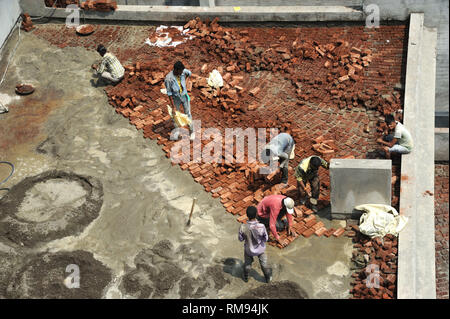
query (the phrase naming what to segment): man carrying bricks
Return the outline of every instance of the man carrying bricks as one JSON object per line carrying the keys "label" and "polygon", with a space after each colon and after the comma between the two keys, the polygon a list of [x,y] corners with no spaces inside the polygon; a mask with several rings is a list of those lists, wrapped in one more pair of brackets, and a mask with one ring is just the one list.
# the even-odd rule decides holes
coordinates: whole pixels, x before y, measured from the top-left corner
{"label": "man carrying bricks", "polygon": [[293,159],[295,155],[294,151],[295,149],[295,143],[293,137],[286,133],[281,133],[276,136],[266,145],[262,151],[261,156],[262,162],[266,163],[273,163],[278,161],[280,165],[279,166],[282,173],[282,177],[281,182],[286,185],[288,181],[288,169],[289,159]]}
{"label": "man carrying bricks", "polygon": [[[174,65],[174,69],[166,75],[165,80],[165,85],[169,98],[172,108],[176,108],[176,110],[180,111],[180,104],[183,104],[184,112],[188,117],[191,123],[189,124],[190,138],[192,141],[195,137],[193,129],[192,119],[190,107],[190,98],[188,95],[186,85],[186,80],[192,73],[191,71],[185,68],[182,62],[178,61]],[[175,126],[177,125],[174,120]]]}
{"label": "man carrying bricks", "polygon": [[248,206],[246,212],[248,219],[247,223],[240,226],[238,237],[239,241],[245,241],[244,246],[244,259],[243,280],[248,283],[248,275],[255,256],[259,259],[261,269],[268,284],[271,280],[271,269],[268,268],[267,263],[267,256],[265,252],[268,235],[265,226],[257,221],[257,209],[253,206]]}
{"label": "man carrying bricks", "polygon": [[[305,205],[307,197],[309,198],[309,203],[311,204],[311,208],[314,212],[318,212],[317,205],[317,201],[319,197],[320,193],[320,182],[318,172],[318,170],[321,166],[326,169],[329,169],[329,163],[318,156],[310,156],[310,157],[303,159],[296,168],[294,175],[297,180],[297,185],[300,195],[300,201],[302,205]],[[311,189],[311,194],[307,194],[306,187],[306,182],[309,182]]]}
{"label": "man carrying bricks", "polygon": [[413,143],[411,135],[409,131],[399,122],[395,120],[394,116],[390,115],[385,116],[385,121],[388,127],[389,133],[394,133],[388,135],[378,139],[377,142],[384,145],[383,149],[385,152],[387,160],[390,158],[390,153],[406,154],[410,153],[413,147]]}
{"label": "man carrying bricks", "polygon": [[[283,195],[270,195],[265,197],[264,197],[257,207],[257,217],[258,221],[268,227],[279,244],[283,245],[278,234],[278,231],[282,231],[287,227],[287,235],[295,235],[291,229],[293,223],[293,219],[292,215],[297,216],[294,209],[294,201],[290,198]],[[282,218],[286,216],[286,219]],[[287,226],[286,224],[286,220],[287,218]]]}
{"label": "man carrying bricks", "polygon": [[115,84],[119,83],[123,78],[124,74],[124,68],[118,59],[112,53],[108,52],[106,48],[101,44],[97,48],[97,52],[103,57],[99,66],[93,64],[92,68],[96,70],[97,74],[100,75],[103,80],[111,82]]}

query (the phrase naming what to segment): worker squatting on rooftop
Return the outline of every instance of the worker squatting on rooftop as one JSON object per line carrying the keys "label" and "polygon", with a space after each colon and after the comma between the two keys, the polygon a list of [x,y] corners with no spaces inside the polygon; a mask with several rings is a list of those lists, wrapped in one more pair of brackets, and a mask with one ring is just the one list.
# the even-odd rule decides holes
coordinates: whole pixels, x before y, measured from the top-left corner
{"label": "worker squatting on rooftop", "polygon": [[377,139],[377,142],[385,146],[383,148],[387,159],[389,159],[392,153],[407,154],[411,152],[413,147],[413,141],[410,132],[406,129],[404,125],[397,121],[395,119],[393,115],[386,115],[385,119],[388,129],[382,138]]}
{"label": "worker squatting on rooftop", "polygon": [[97,52],[103,57],[99,65],[93,64],[92,67],[100,77],[97,82],[96,86],[98,86],[100,80],[103,80],[107,82],[111,82],[112,84],[116,84],[120,82],[124,77],[125,69],[115,55],[107,51],[107,50],[101,43],[97,48]]}

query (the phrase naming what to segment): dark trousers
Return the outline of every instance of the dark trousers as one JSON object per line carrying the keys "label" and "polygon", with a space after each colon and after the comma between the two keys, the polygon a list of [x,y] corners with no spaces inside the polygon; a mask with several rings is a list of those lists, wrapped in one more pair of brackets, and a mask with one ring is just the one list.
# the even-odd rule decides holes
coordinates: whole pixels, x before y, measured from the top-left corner
{"label": "dark trousers", "polygon": [[[256,257],[259,259],[260,266],[263,273],[266,278],[270,276],[271,270],[268,266],[267,261],[267,256],[265,252],[260,255]],[[252,267],[252,262],[253,264],[254,257],[249,255],[244,251],[244,277],[248,277],[248,275]]]}
{"label": "dark trousers", "polygon": [[282,175],[281,182],[285,184],[288,182],[288,168],[287,166],[285,167],[280,169],[282,173]]}
{"label": "dark trousers", "polygon": [[[287,228],[287,223],[286,219],[281,219],[284,215],[280,217],[279,217],[276,222],[276,228],[277,232],[279,232]],[[258,216],[257,215],[257,219],[258,221],[266,226],[266,228],[269,228],[269,218],[262,218]]]}
{"label": "dark trousers", "polygon": [[[304,180],[305,187],[308,181],[310,184],[311,190],[311,194],[312,198],[317,199],[319,198],[320,192],[320,182],[319,177],[317,174],[314,176],[309,180]],[[297,187],[299,191],[300,195],[300,199],[303,199],[307,197],[307,195],[306,190],[303,190],[300,185],[298,181],[297,183]]]}

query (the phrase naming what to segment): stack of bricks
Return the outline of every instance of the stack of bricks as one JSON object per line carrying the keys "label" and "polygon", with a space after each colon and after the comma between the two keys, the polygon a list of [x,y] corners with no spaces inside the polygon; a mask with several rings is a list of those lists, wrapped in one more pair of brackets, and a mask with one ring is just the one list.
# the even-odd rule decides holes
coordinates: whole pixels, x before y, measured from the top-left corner
{"label": "stack of bricks", "polygon": [[26,30],[24,31],[28,32],[35,28],[33,25],[31,18],[29,14],[26,13],[22,15],[22,19],[21,29]]}
{"label": "stack of bricks", "polygon": [[[232,73],[258,71],[262,70],[283,72],[296,88],[297,96],[303,103],[325,101],[315,91],[324,86],[329,94],[328,99],[333,101],[341,108],[351,109],[358,106],[363,106],[369,109],[376,109],[384,114],[389,114],[401,108],[401,94],[397,92],[384,92],[383,87],[379,85],[363,90],[354,90],[355,82],[364,82],[364,71],[373,61],[372,50],[350,46],[348,41],[338,39],[332,43],[319,45],[316,41],[295,39],[289,46],[283,47],[273,43],[268,50],[262,50],[253,43],[248,31],[244,30],[239,32],[228,28],[224,28],[218,25],[218,17],[209,24],[203,23],[198,17],[188,22],[184,27],[201,42],[208,47],[209,52],[218,56],[222,62],[227,64],[226,71]],[[327,70],[325,77],[311,78],[310,74],[301,75],[296,72],[297,65],[309,60],[314,64]],[[261,88],[255,87],[251,93],[257,94]],[[249,109],[255,109],[256,105],[252,104]],[[379,72],[380,77],[383,72]]]}
{"label": "stack of bricks", "polygon": [[[288,236],[286,232],[280,233],[280,243],[276,242],[271,234],[269,235],[270,239],[269,244],[278,248],[282,248],[290,244],[294,240],[300,236],[308,238],[314,235],[317,237],[325,236],[326,238],[331,237],[335,238],[340,237],[345,233],[345,228],[340,228],[336,229],[332,228],[327,229],[322,221],[318,221],[315,214],[313,214],[313,211],[309,209],[304,206],[300,206],[295,208],[297,212],[297,217],[293,217],[293,224],[291,228],[295,234],[292,236]],[[237,221],[245,223],[247,220],[246,216],[242,217],[237,219],[239,220]]]}
{"label": "stack of bricks", "polygon": [[74,4],[78,6],[78,0],[45,0],[45,4],[47,7],[51,7],[64,8],[68,6],[68,5],[72,5]]}
{"label": "stack of bricks", "polygon": [[116,1],[110,0],[88,0],[84,2],[83,2],[80,7],[84,10],[102,11],[105,12],[113,11],[117,9],[117,5]]}
{"label": "stack of bricks", "polygon": [[436,269],[436,297],[439,299],[449,299],[449,164],[435,164],[435,184],[434,191],[435,213],[435,247]]}
{"label": "stack of bricks", "polygon": [[352,299],[396,299],[397,271],[398,247],[397,237],[389,234],[382,237],[376,237],[371,239],[359,232],[358,225],[351,225],[346,228],[348,236],[353,238],[354,248],[352,256],[352,260],[365,260],[366,267],[357,269],[352,275],[353,280],[352,284],[353,288],[349,292],[353,295]]}

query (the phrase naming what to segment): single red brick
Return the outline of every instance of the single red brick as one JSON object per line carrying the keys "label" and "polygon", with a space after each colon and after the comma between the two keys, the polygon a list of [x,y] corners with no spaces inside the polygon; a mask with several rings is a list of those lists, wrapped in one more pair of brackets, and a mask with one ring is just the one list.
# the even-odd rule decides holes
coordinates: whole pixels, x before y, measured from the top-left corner
{"label": "single red brick", "polygon": [[302,233],[302,237],[303,236],[307,238],[314,234],[314,230],[310,228],[311,229],[308,229]]}
{"label": "single red brick", "polygon": [[334,232],[333,235],[333,236],[338,237],[340,237],[345,231],[345,229],[344,228],[340,228]]}

